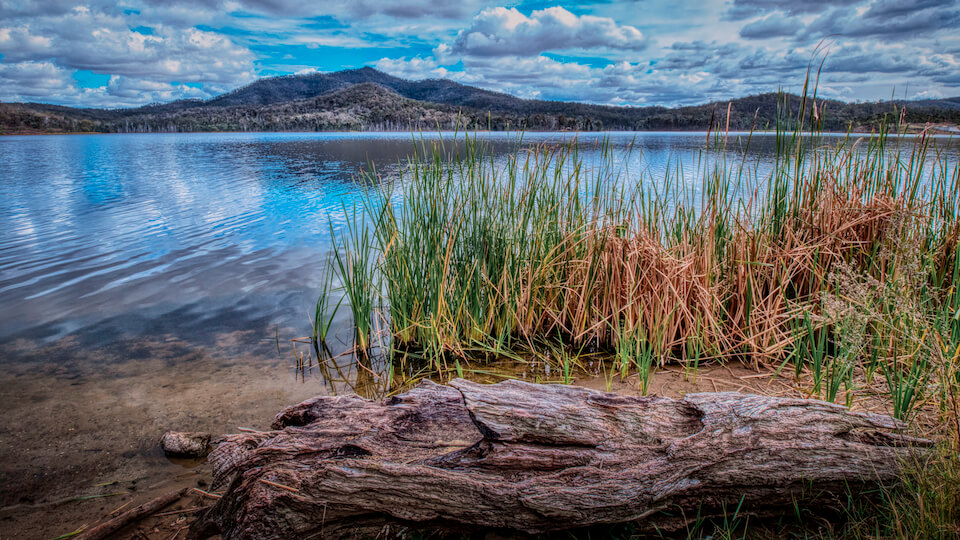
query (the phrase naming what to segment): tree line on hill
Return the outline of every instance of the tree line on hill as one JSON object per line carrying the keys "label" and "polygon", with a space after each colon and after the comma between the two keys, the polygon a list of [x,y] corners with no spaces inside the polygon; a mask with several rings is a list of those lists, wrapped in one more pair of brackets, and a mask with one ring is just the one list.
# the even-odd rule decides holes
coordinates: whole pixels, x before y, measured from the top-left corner
{"label": "tree line on hill", "polygon": [[[391,131],[452,129],[485,130],[525,129],[538,131],[661,130],[771,130],[785,118],[796,119],[801,108],[801,97],[771,93],[702,105],[673,108],[659,107],[615,107],[572,102],[526,100],[445,80],[408,81],[368,68],[325,74],[268,78],[207,101],[185,100],[128,109],[82,109],[43,104],[0,104],[0,133],[38,133],[75,132],[131,133],[217,131]],[[960,98],[940,100],[857,103],[806,99],[804,122],[815,122],[825,131],[871,131],[885,123],[960,125]]]}

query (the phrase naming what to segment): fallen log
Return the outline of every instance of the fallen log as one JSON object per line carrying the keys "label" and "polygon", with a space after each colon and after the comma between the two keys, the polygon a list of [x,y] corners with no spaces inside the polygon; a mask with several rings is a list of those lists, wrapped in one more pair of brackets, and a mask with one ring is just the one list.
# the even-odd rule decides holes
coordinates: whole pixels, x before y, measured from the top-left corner
{"label": "fallen log", "polygon": [[407,393],[376,403],[355,396],[317,397],[281,411],[273,426],[276,431],[230,435],[210,456],[216,483],[230,485],[222,498],[193,525],[192,533],[199,537],[220,533],[225,538],[351,537],[378,531],[386,524],[446,530],[493,528],[535,533],[629,521],[669,528],[683,527],[687,518],[721,515],[739,506],[755,514],[779,512],[802,497],[807,505],[824,505],[850,490],[870,489],[899,480],[901,461],[931,445],[930,441],[903,435],[903,424],[887,416],[849,412],[843,407],[816,400],[786,399],[734,393],[695,393],[680,399],[623,396],[574,387],[510,381],[484,386],[458,378],[445,387],[426,381]]}

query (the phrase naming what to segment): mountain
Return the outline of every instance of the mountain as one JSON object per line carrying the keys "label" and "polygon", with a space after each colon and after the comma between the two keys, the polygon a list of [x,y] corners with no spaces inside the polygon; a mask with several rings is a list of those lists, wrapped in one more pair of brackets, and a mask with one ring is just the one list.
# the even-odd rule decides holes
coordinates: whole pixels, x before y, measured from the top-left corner
{"label": "mountain", "polygon": [[326,74],[322,73],[261,79],[249,85],[209,100],[207,104],[217,106],[234,106],[267,105],[307,98],[342,89],[358,84],[373,83],[392,90],[401,96],[411,99],[441,104],[480,108],[490,108],[490,104],[497,104],[501,108],[515,108],[525,100],[506,94],[479,89],[443,79],[411,81],[392,76],[369,67]]}
{"label": "mountain", "polygon": [[[452,107],[405,98],[391,89],[369,82],[362,82],[310,98],[256,105],[225,105],[220,101],[211,101],[200,106],[140,113],[123,119],[123,131],[351,131],[378,130],[454,128],[457,124],[458,110]],[[265,94],[253,94],[259,99]]]}
{"label": "mountain", "polygon": [[[337,72],[266,78],[208,100],[183,100],[128,109],[81,109],[37,103],[0,104],[0,133],[64,132],[283,131],[450,129],[458,126],[465,129],[594,130],[642,130],[769,129],[775,126],[784,102],[784,96],[765,94],[689,107],[616,107],[581,103],[523,99],[442,79],[407,81],[368,67]],[[817,112],[823,129],[833,131],[870,131],[884,122],[903,120],[911,125],[944,124],[955,126],[960,122],[960,97],[944,99],[851,104],[838,101],[816,99]],[[787,109],[799,111],[801,100],[796,96],[786,96]],[[813,111],[812,101],[807,100],[807,111]]]}

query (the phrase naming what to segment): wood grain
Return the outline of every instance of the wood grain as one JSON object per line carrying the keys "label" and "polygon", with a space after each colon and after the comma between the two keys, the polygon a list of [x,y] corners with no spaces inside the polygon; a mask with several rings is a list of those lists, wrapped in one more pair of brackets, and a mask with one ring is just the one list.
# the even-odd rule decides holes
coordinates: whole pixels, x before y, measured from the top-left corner
{"label": "wood grain", "polygon": [[220,533],[225,538],[351,537],[376,531],[385,526],[461,530],[483,527],[535,533],[642,519],[641,525],[675,528],[684,526],[688,517],[718,515],[737,506],[753,514],[777,513],[801,498],[806,505],[829,505],[848,490],[871,489],[898,481],[902,460],[923,451],[931,442],[904,435],[904,425],[887,416],[849,412],[843,407],[819,401],[777,398],[734,393],[695,393],[680,399],[623,396],[574,387],[510,381],[484,386],[458,378],[447,386],[424,382],[407,393],[376,403],[355,396],[317,397],[286,409],[277,416],[271,432],[231,434],[210,456],[217,483],[230,485],[225,494],[193,527],[195,537]]}

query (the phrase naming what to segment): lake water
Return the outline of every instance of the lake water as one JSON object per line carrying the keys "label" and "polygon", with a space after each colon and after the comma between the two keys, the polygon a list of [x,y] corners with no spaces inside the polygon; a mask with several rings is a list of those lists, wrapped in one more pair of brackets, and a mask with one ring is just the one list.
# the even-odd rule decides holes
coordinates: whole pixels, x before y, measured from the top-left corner
{"label": "lake water", "polygon": [[[122,338],[170,332],[183,339],[203,341],[222,330],[263,330],[280,326],[305,327],[315,288],[317,269],[329,250],[329,223],[342,221],[343,208],[363,196],[354,181],[372,163],[387,176],[417,147],[411,134],[165,134],[121,136],[113,135],[0,138],[4,180],[0,184],[0,218],[0,341],[23,339],[47,342],[75,335],[87,346],[101,346]],[[641,152],[633,152],[634,165],[653,177],[662,177],[672,159],[691,156],[704,144],[704,135],[640,134]],[[512,152],[518,145],[516,134],[489,134],[496,152]],[[523,143],[565,140],[572,136],[561,134],[525,134]],[[598,136],[581,135],[585,159],[591,158]],[[634,134],[610,135],[617,147],[632,143]]]}
{"label": "lake water", "polygon": [[[226,432],[242,426],[266,427],[279,408],[317,394],[364,389],[348,365],[341,377],[301,376],[294,367],[292,338],[307,334],[321,268],[330,252],[329,227],[343,221],[343,208],[363,196],[355,180],[371,163],[388,178],[418,146],[412,134],[266,134],[47,135],[0,138],[0,404],[0,507],[14,507],[10,518],[0,514],[0,533],[24,527],[30,506],[58,495],[88,491],[100,481],[164,483],[166,477],[186,474],[182,466],[165,460],[156,446],[159,435],[168,429]],[[634,147],[624,160],[631,177],[655,183],[683,161],[687,178],[697,177],[691,164],[706,141],[706,134],[632,133],[578,136],[585,160],[595,159],[602,136],[618,151]],[[527,134],[483,134],[499,156],[531,144],[571,140],[571,134]],[[762,170],[769,165],[774,138],[755,135],[746,156]],[[342,309],[337,333],[349,336],[349,317]],[[731,134],[728,148],[742,148],[745,138]],[[951,156],[956,156],[956,143],[943,141]]]}

